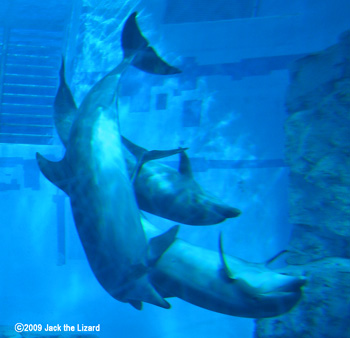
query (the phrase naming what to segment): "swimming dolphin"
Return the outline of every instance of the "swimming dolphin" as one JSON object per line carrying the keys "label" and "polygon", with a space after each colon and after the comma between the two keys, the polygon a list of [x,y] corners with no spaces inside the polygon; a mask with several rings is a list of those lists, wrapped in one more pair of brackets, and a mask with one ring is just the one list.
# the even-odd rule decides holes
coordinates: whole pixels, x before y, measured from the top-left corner
{"label": "swimming dolphin", "polygon": [[[127,302],[139,309],[143,301],[169,309],[169,304],[159,294],[148,280],[148,261],[158,258],[149,256],[150,250],[141,223],[139,210],[128,174],[123,154],[118,122],[116,99],[117,88],[120,77],[130,64],[146,71],[162,74],[175,73],[179,70],[168,65],[160,59],[139,31],[136,22],[136,13],[132,13],[126,22],[122,34],[124,57],[121,63],[94,85],[87,94],[77,112],[67,139],[65,157],[59,162],[51,162],[37,153],[37,161],[44,176],[69,195],[76,227],[90,266],[98,281],[109,294],[119,301]],[[164,234],[161,249],[152,250],[160,255],[173,240],[177,230],[176,227]]]}
{"label": "swimming dolphin", "polygon": [[[252,318],[264,318],[276,316],[287,312],[298,303],[302,294],[301,288],[306,282],[306,278],[302,276],[292,276],[279,273],[269,269],[266,264],[252,263],[243,260],[223,253],[222,240],[220,236],[219,247],[219,253],[214,251],[195,246],[183,240],[176,239],[154,264],[150,270],[150,280],[157,290],[164,298],[171,297],[177,297],[200,307],[213,311],[233,316]],[[158,230],[143,217],[142,222],[146,235],[154,237]]]}
{"label": "swimming dolphin", "polygon": [[[240,211],[224,203],[208,192],[204,191],[198,183],[194,180],[189,159],[183,149],[170,151],[164,153],[159,151],[160,157],[168,156],[177,152],[180,152],[180,162],[178,171],[157,161],[147,162],[139,160],[145,157],[145,154],[151,154],[147,150],[133,143],[124,137],[121,138],[124,145],[124,155],[126,159],[127,167],[130,176],[134,184],[134,189],[139,207],[145,211],[173,221],[191,225],[209,225],[219,223],[228,218],[236,217],[240,215]],[[66,146],[68,142],[71,127],[77,115],[78,111],[71,92],[65,80],[64,62],[62,64],[60,75],[60,85],[55,99],[54,108],[54,119],[57,132],[63,144]],[[153,152],[151,158],[157,158]]]}
{"label": "swimming dolphin", "polygon": [[[194,304],[210,310],[236,316],[259,318],[278,315],[289,310],[300,299],[301,287],[305,282],[304,277],[285,276],[274,272],[259,264],[249,263],[233,257],[224,256],[221,244],[219,253],[197,247],[178,239],[174,240],[177,228],[173,228],[161,237],[156,237],[150,240],[148,260],[146,265],[141,254],[141,262],[129,277],[129,281],[134,286],[131,293],[129,289],[130,283],[121,283],[125,290],[129,290],[129,297],[122,296],[117,291],[117,299],[128,301],[137,308],[141,308],[141,301],[148,301],[166,307],[170,306],[157,296],[144,278],[144,270],[147,265],[149,279],[158,292],[164,297],[176,296]],[[56,166],[38,155],[38,161],[42,170],[47,177],[68,193],[70,197],[78,230],[89,259],[90,264],[101,283],[111,294],[115,295],[116,272],[112,264],[123,267],[113,245],[115,235],[110,227],[106,229],[100,227],[96,228],[103,235],[102,242],[97,233],[90,228],[91,223],[99,225],[98,216],[94,215],[95,204],[98,204],[91,195],[90,188],[99,191],[98,187],[91,185],[96,173],[104,172],[103,168],[92,170],[92,177],[87,170],[81,170],[82,176],[72,174],[77,166],[72,154],[78,154],[82,163],[85,158],[78,150],[73,151],[75,142],[79,143],[79,123],[85,123],[85,127],[92,129],[98,118],[90,125],[89,121],[85,121],[83,109],[79,109],[79,116],[76,121],[72,120],[74,124],[72,133],[68,132],[66,162]],[[120,221],[120,217],[115,214],[121,210],[118,197],[115,201],[117,207],[112,214],[107,217],[111,222],[115,216]],[[152,233],[149,224],[143,219],[143,228],[148,234]],[[107,142],[103,136],[99,135],[99,142],[103,144]],[[81,192],[76,191],[75,184],[81,184]],[[106,139],[115,137],[109,130]],[[118,152],[117,162],[121,165],[120,155]],[[109,166],[106,162],[107,168],[115,169],[113,165]],[[99,145],[99,149],[108,150],[103,146]],[[107,271],[100,271],[103,265]],[[112,128],[117,130],[116,126],[112,123]],[[100,157],[102,163],[107,159]],[[139,295],[146,290],[147,294]],[[85,184],[80,183],[82,177]],[[124,268],[120,271],[124,275]],[[142,283],[138,277],[142,276]],[[99,130],[94,128],[98,135]],[[125,178],[125,169],[122,176]],[[87,218],[92,217],[94,222]],[[89,257],[94,254],[98,257]],[[85,203],[80,202],[86,198]],[[116,195],[121,190],[116,190]],[[109,154],[114,158],[115,154]],[[85,135],[89,132],[80,133]],[[130,231],[135,230],[132,226]],[[67,163],[73,167],[68,167]]]}
{"label": "swimming dolphin", "polygon": [[[191,167],[190,161],[185,151],[179,153],[180,158],[178,170],[157,161],[154,161],[145,163],[134,180],[134,188],[138,204],[140,209],[161,217],[177,222],[190,225],[210,225],[220,223],[226,219],[239,216],[241,212],[237,209],[225,204],[216,197],[203,189],[194,179]],[[123,137],[123,143],[130,152],[138,159],[142,153],[147,151]],[[135,161],[126,154],[128,170],[131,171],[135,165]]]}

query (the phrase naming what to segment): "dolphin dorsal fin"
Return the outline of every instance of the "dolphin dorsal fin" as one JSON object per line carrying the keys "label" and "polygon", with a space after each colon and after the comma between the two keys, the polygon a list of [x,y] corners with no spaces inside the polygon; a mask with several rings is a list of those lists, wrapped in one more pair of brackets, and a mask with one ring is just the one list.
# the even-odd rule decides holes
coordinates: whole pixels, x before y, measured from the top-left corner
{"label": "dolphin dorsal fin", "polygon": [[123,136],[122,137],[122,142],[125,147],[134,155],[137,160],[135,167],[130,179],[133,183],[138,175],[143,165],[147,162],[158,159],[164,158],[180,153],[180,154],[189,148],[182,148],[167,150],[152,150],[150,151],[135,144]]}
{"label": "dolphin dorsal fin", "polygon": [[55,162],[48,160],[38,153],[36,153],[36,157],[40,170],[45,177],[51,182],[66,193],[68,196],[69,194],[70,188],[71,174],[68,166],[67,166],[65,158],[58,162]]}
{"label": "dolphin dorsal fin", "polygon": [[221,231],[219,238],[219,247],[220,259],[222,264],[222,268],[228,278],[234,280],[236,279],[234,275],[231,271],[226,261],[226,260],[223,249],[223,244],[222,233]]}
{"label": "dolphin dorsal fin", "polygon": [[132,58],[131,64],[135,67],[141,70],[152,74],[167,75],[180,73],[180,70],[168,64],[158,56],[155,50],[149,46],[149,42],[147,40],[142,34],[137,24],[136,20],[137,12],[134,12],[129,16],[124,25],[121,42],[124,55],[124,59]]}
{"label": "dolphin dorsal fin", "polygon": [[60,82],[58,90],[55,97],[53,118],[58,135],[65,147],[67,146],[68,141],[72,125],[78,114],[78,110],[74,100],[73,96],[69,87],[66,82],[65,77],[65,68],[64,59],[62,56],[62,62],[60,72]]}
{"label": "dolphin dorsal fin", "polygon": [[191,164],[189,159],[185,151],[184,151],[180,153],[180,157],[179,168],[178,170],[180,174],[191,179],[193,179],[193,174]]}
{"label": "dolphin dorsal fin", "polygon": [[175,240],[179,229],[179,225],[172,226],[169,230],[162,234],[158,236],[152,238],[149,243],[149,261],[150,265],[154,265]]}

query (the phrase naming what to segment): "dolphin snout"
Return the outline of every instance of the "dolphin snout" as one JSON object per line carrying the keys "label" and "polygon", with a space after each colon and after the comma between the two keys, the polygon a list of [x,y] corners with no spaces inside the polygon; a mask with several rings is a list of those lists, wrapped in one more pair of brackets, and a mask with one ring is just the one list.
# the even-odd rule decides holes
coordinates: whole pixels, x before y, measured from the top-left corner
{"label": "dolphin snout", "polygon": [[303,276],[297,276],[299,277],[291,276],[285,276],[286,278],[282,281],[281,286],[274,290],[274,292],[295,292],[300,291],[301,287],[305,285],[307,281],[307,278]]}
{"label": "dolphin snout", "polygon": [[292,292],[299,291],[302,286],[304,286],[307,280],[306,277],[302,276],[298,277],[294,277],[288,276],[292,278],[278,290],[281,291],[288,292]]}
{"label": "dolphin snout", "polygon": [[241,210],[238,209],[230,206],[226,205],[217,204],[215,207],[215,211],[219,214],[226,219],[227,218],[232,218],[237,217],[241,214]]}

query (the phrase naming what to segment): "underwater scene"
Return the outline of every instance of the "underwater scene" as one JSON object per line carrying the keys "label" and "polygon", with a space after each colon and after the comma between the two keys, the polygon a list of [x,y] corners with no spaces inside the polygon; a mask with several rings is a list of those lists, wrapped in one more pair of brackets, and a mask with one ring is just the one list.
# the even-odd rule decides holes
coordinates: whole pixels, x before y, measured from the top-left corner
{"label": "underwater scene", "polygon": [[45,0],[0,0],[0,254],[0,338],[42,337],[61,338],[176,338],[211,337],[234,338],[350,338],[350,2],[343,0]]}

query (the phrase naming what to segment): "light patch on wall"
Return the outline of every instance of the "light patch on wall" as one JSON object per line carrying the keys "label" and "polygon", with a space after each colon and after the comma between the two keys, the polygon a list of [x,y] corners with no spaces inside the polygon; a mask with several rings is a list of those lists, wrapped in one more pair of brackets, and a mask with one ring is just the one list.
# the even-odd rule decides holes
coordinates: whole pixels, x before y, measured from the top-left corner
{"label": "light patch on wall", "polygon": [[256,0],[247,0],[243,1],[239,0],[218,0],[214,1],[192,0],[168,0],[164,18],[164,23],[169,24],[191,22],[217,21],[222,20],[230,20],[240,18],[252,17],[254,14],[256,4]]}

